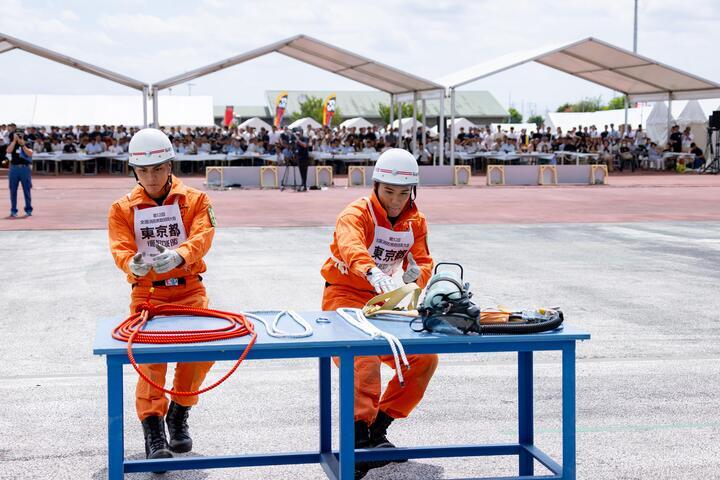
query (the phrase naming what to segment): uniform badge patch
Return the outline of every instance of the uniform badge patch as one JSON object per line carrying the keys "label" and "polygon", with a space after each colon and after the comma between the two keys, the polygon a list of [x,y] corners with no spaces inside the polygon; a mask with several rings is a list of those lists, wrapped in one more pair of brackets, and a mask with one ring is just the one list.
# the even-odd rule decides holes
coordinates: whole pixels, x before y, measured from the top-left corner
{"label": "uniform badge patch", "polygon": [[208,211],[208,212],[210,220],[212,226],[215,227],[217,226],[217,223],[213,208],[209,206]]}

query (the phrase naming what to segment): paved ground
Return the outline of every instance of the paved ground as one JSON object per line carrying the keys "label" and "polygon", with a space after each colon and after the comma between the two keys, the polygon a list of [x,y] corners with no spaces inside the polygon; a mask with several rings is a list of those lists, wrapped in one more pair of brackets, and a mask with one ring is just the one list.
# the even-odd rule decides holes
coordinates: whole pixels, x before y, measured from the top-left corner
{"label": "paved ground", "polygon": [[[611,176],[611,184],[606,186],[512,187],[485,187],[485,177],[473,177],[473,186],[460,188],[426,187],[420,189],[418,201],[431,224],[471,224],[573,222],[622,222],[676,220],[720,220],[720,175],[627,174]],[[337,214],[347,204],[368,191],[362,188],[346,188],[346,179],[336,179],[337,187],[321,191],[297,192],[258,189],[244,190],[208,191],[221,226],[295,227],[333,225]],[[31,219],[20,218],[11,220],[0,217],[0,230],[49,229],[92,229],[105,228],[108,205],[128,191],[135,183],[131,178],[113,176],[95,177],[62,176],[58,177],[35,176],[33,194],[35,213]],[[5,216],[9,211],[7,182],[0,182],[0,215]],[[183,177],[190,186],[202,188],[203,177]]]}
{"label": "paved ground", "polygon": [[[441,193],[448,198],[474,192],[500,209],[494,225],[478,220],[463,222],[453,203],[444,205],[453,221],[441,223],[439,213],[431,215],[430,247],[436,259],[462,262],[480,304],[502,303],[511,306],[562,305],[570,323],[591,331],[593,339],[578,346],[578,476],[583,479],[704,479],[718,476],[720,347],[717,330],[720,317],[720,221],[693,221],[699,208],[711,220],[720,213],[717,177],[698,177],[683,186],[686,176],[652,177],[655,186],[618,186],[582,189],[573,195],[574,187],[550,189],[457,189]],[[106,474],[105,378],[103,361],[91,355],[95,319],[126,314],[128,287],[111,262],[104,230],[0,231],[5,276],[0,294],[0,325],[4,341],[0,357],[0,479],[103,479]],[[314,361],[267,361],[245,363],[228,384],[206,395],[191,416],[197,455],[303,449],[317,445],[316,374]],[[329,227],[219,228],[205,280],[213,307],[238,310],[285,308],[317,309],[323,283],[317,273],[333,231]],[[391,427],[391,439],[402,445],[513,441],[516,429],[516,362],[511,355],[445,355],[425,399],[411,417]],[[455,479],[516,473],[513,460],[475,458],[414,461],[373,471],[366,479]],[[536,355],[536,440],[540,447],[560,459],[560,367],[558,354]],[[319,466],[286,467],[130,475],[131,479],[323,479]],[[555,202],[598,223],[576,223],[559,213],[558,223],[542,223],[493,197],[523,195],[539,211],[547,211],[542,202]],[[227,210],[255,211],[254,198],[288,197],[286,208],[294,209],[302,193],[212,191],[214,201],[228,195]],[[126,370],[127,456],[142,457],[141,428],[131,413],[134,372]],[[118,192],[117,179],[91,179],[111,183],[106,190],[98,185],[90,207],[64,196],[62,205],[101,212]],[[604,217],[588,202],[582,210],[572,201],[610,191],[635,201],[616,204],[616,210]],[[688,205],[685,221],[627,222],[625,218],[661,219],[674,204]],[[27,220],[0,220],[0,224],[53,223],[42,218],[40,203],[37,216]],[[362,192],[337,189],[329,193],[337,204]],[[315,220],[313,224],[331,223],[334,207]],[[212,373],[220,376],[230,365],[219,364]],[[47,188],[57,196],[73,193]],[[480,202],[466,212],[486,209]],[[328,193],[310,192],[305,199]],[[220,222],[228,223],[218,207]]]}

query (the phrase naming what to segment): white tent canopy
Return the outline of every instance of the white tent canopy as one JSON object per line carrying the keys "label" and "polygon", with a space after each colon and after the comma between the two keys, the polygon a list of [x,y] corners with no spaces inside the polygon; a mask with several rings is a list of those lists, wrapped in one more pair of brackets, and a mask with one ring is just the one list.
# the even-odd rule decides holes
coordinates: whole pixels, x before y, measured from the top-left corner
{"label": "white tent canopy", "polygon": [[[615,130],[625,123],[625,111],[621,109],[605,110],[593,112],[550,112],[546,118],[544,123],[546,127],[551,127],[554,134],[558,126],[564,133],[579,126],[588,127],[595,126],[599,132],[603,131],[605,125],[614,125]],[[638,125],[646,126],[647,118],[651,111],[651,107],[641,107],[627,109],[627,115],[628,123],[633,129],[637,129]]]}
{"label": "white tent canopy", "polygon": [[[700,104],[697,100],[690,100],[675,121],[683,129],[689,126],[691,133],[692,141],[703,150],[707,142],[707,131],[708,117]],[[690,145],[686,145],[684,141],[683,149],[689,149]]]}
{"label": "white tent canopy", "polygon": [[348,51],[305,35],[297,35],[287,39],[261,47],[155,83],[152,87],[152,98],[157,98],[157,91],[187,82],[205,75],[272,53],[279,53],[335,74],[340,75],[365,85],[391,94],[391,107],[394,107],[396,96],[410,97],[414,100],[418,99],[418,94],[424,95],[423,99],[434,97],[442,101],[443,86],[436,83]]}
{"label": "white tent canopy", "polygon": [[343,121],[338,127],[353,128],[357,129],[362,128],[368,128],[373,126],[373,124],[365,119],[361,117],[356,117]]}
{"label": "white tent canopy", "polygon": [[[142,102],[137,102],[137,96],[84,95],[0,95],[0,124],[13,122],[21,126],[30,126],[111,125],[144,126],[144,115]],[[161,96],[160,101],[163,111],[160,117],[161,125],[206,126],[213,125],[213,104],[211,96]]]}
{"label": "white tent canopy", "polygon": [[630,102],[685,99],[711,98],[720,96],[720,84],[710,81],[602,41],[591,37],[568,44],[534,49],[522,52],[516,52],[460,71],[437,80],[448,88],[452,89],[533,61],[590,81],[605,87],[628,95]]}
{"label": "white tent canopy", "polygon": [[497,131],[497,127],[500,126],[501,130],[505,132],[509,132],[511,127],[513,128],[515,133],[520,133],[522,129],[525,129],[527,133],[535,132],[537,130],[537,126],[533,123],[493,123],[490,125],[491,131],[493,133]]}
{"label": "white tent canopy", "polygon": [[684,127],[694,124],[704,124],[708,122],[708,118],[697,100],[690,100],[676,119],[679,126]]}
{"label": "white tent canopy", "polygon": [[[436,81],[450,90],[451,102],[451,114],[454,118],[455,90],[461,86],[533,61],[545,65],[625,94],[631,103],[664,100],[710,98],[720,96],[720,84],[710,81],[602,41],[590,37],[568,44],[538,48],[522,52],[515,52],[443,77]],[[454,164],[454,141],[451,145],[451,164]]]}
{"label": "white tent canopy", "polygon": [[203,67],[154,83],[153,88],[160,90],[193,80],[197,78],[256,58],[271,53],[276,52],[377,89],[393,94],[443,89],[441,85],[326,43],[305,35],[297,35],[287,39],[237,55]]}
{"label": "white tent canopy", "polygon": [[239,124],[237,128],[244,128],[242,129],[253,128],[259,130],[264,127],[266,131],[271,132],[273,127],[266,122],[257,117],[253,117]]}
{"label": "white tent canopy", "polygon": [[[400,120],[394,120],[391,125],[392,129],[398,128],[400,133],[403,134],[407,133],[412,130],[413,124],[413,118],[409,117],[405,117]],[[418,120],[416,120],[417,127],[424,127],[423,123]]]}
{"label": "white tent canopy", "polygon": [[665,102],[656,102],[648,117],[646,130],[649,138],[660,145],[665,144],[668,140],[669,130],[668,126],[672,122],[672,118],[666,105]]}
{"label": "white tent canopy", "polygon": [[292,129],[296,128],[300,128],[304,131],[306,130],[308,125],[312,127],[310,128],[317,129],[322,128],[321,124],[315,120],[309,117],[305,117],[295,121],[288,125],[288,128]]}
{"label": "white tent canopy", "polygon": [[[455,120],[454,130],[452,135],[456,136],[459,132],[462,127],[467,134],[470,128],[477,128],[477,125],[476,125],[464,117],[461,117]],[[438,126],[434,126],[428,131],[434,136],[438,135]],[[446,127],[450,128],[451,121],[450,119],[446,119]]]}
{"label": "white tent canopy", "polygon": [[[102,78],[143,92],[143,96],[140,104],[142,108],[142,122],[137,125],[147,125],[147,110],[146,95],[149,90],[149,86],[145,83],[126,76],[91,64],[77,59],[16,38],[0,32],[0,54],[8,52],[16,49],[24,51],[73,68]],[[20,117],[14,122],[19,123]]]}

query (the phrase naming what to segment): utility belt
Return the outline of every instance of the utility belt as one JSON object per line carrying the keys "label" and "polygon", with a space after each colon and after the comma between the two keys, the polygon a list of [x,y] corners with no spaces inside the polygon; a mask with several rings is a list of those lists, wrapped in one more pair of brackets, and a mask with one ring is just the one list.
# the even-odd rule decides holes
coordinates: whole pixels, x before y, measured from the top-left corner
{"label": "utility belt", "polygon": [[[170,278],[162,280],[152,282],[152,287],[170,287],[185,286],[188,280],[196,279],[202,282],[202,276],[198,275],[196,276],[186,277]],[[132,284],[132,289],[139,285],[139,282]]]}

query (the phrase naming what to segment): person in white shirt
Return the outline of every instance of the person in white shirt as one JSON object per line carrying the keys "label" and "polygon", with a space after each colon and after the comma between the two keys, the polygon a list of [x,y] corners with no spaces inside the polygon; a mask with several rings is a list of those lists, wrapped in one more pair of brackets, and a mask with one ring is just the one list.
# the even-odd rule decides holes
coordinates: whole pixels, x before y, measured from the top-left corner
{"label": "person in white shirt", "polygon": [[691,146],[694,141],[694,136],[691,131],[691,127],[686,127],[682,134],[682,152],[690,152]]}
{"label": "person in white shirt", "polygon": [[106,150],[105,145],[100,139],[100,135],[96,136],[94,141],[90,143],[86,146],[85,153],[89,155],[102,153]]}

